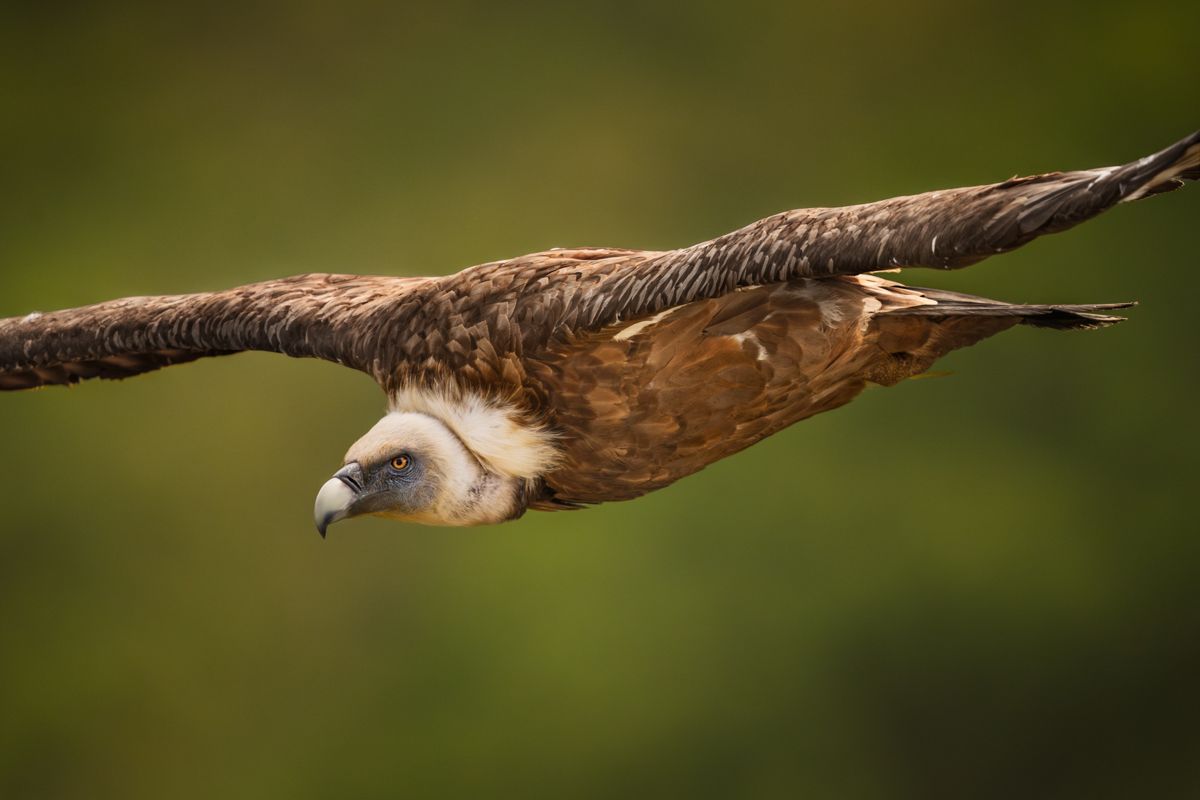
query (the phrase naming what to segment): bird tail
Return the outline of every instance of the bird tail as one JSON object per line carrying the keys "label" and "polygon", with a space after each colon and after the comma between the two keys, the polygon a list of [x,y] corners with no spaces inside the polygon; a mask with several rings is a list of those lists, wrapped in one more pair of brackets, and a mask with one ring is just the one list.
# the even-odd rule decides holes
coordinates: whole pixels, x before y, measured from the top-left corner
{"label": "bird tail", "polygon": [[943,290],[908,287],[936,303],[897,309],[883,313],[890,315],[916,316],[937,319],[992,318],[1010,320],[1033,327],[1067,330],[1084,330],[1106,327],[1125,321],[1125,317],[1104,313],[1134,306],[1136,302],[1127,302],[1096,304],[1015,304]]}
{"label": "bird tail", "polygon": [[948,291],[903,287],[936,302],[927,304],[894,308],[876,314],[870,322],[869,337],[888,356],[874,362],[864,377],[874,384],[889,385],[924,372],[938,359],[952,351],[969,346],[1019,324],[1062,330],[1083,330],[1107,327],[1125,319],[1105,312],[1128,307],[1134,303],[1080,304],[1012,304]]}

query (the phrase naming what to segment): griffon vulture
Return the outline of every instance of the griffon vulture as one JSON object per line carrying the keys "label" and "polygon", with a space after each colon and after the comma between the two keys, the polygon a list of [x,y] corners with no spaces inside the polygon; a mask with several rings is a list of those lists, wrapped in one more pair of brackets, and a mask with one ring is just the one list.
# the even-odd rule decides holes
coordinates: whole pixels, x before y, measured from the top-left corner
{"label": "griffon vulture", "polygon": [[254,349],[330,360],[370,374],[387,394],[389,412],[355,444],[316,498],[315,521],[321,534],[336,520],[366,513],[440,525],[473,525],[514,519],[528,509],[552,510],[633,498],[673,482],[809,416],[844,405],[869,383],[889,385],[927,370],[938,357],[1019,324],[1058,329],[1095,329],[1121,320],[1104,312],[1129,305],[1017,305],[946,291],[910,287],[869,273],[901,267],[959,268],[1075,225],[1119,203],[1167,191],[1200,177],[1200,131],[1160,152],[1124,166],[1015,178],[992,185],[938,191],[856,206],[786,211],[704,243],[676,250],[560,249],[472,267],[451,276],[426,278],[309,274],[209,293],[121,299],[91,306],[0,320],[0,390],[25,389],[92,378],[122,378],[195,359]]}

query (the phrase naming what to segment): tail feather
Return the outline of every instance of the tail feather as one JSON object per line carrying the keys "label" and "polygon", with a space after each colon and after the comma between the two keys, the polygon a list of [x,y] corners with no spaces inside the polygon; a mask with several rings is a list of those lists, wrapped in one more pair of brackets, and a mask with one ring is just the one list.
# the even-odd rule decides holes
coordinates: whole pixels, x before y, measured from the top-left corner
{"label": "tail feather", "polygon": [[1131,302],[1121,303],[1065,305],[1034,305],[1012,306],[1012,312],[1021,318],[1020,324],[1036,327],[1063,330],[1086,330],[1107,327],[1125,321],[1127,317],[1098,313],[1100,312],[1131,307],[1137,303]]}
{"label": "tail feather", "polygon": [[948,291],[903,287],[935,302],[894,308],[876,314],[872,317],[869,329],[872,340],[889,357],[878,359],[864,377],[872,383],[889,385],[924,372],[938,359],[952,351],[969,346],[1019,324],[1062,330],[1082,330],[1106,327],[1121,322],[1124,318],[1103,312],[1130,307],[1133,303],[1083,304],[1011,304]]}
{"label": "tail feather", "polygon": [[934,301],[935,304],[908,307],[885,312],[886,314],[938,318],[994,317],[1016,319],[1018,324],[1062,330],[1082,330],[1106,327],[1125,321],[1125,317],[1102,313],[1134,306],[1135,302],[1092,304],[1015,304],[949,291],[911,287],[907,287]]}
{"label": "tail feather", "polygon": [[1079,330],[1105,327],[1124,321],[1125,317],[1099,313],[1129,307],[1136,304],[1130,302],[1101,304],[1009,304],[1000,302],[993,304],[971,304],[943,303],[888,312],[889,314],[938,318],[989,317],[1017,318],[1018,323],[1038,327],[1065,330]]}

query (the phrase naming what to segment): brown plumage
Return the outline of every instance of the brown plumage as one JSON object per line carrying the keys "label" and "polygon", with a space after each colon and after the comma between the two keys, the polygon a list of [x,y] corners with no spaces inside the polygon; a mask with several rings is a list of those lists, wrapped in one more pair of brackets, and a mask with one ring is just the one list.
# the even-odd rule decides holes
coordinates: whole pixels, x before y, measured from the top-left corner
{"label": "brown plumage", "polygon": [[[847,207],[787,211],[700,245],[665,252],[607,249],[557,250],[486,264],[441,279],[306,275],[205,294],[124,299],[87,307],[0,320],[0,390],[22,389],[92,378],[121,378],[202,357],[255,349],[326,359],[369,373],[392,398],[395,411],[437,412],[405,406],[414,391],[493,405],[554,446],[539,471],[497,468],[518,477],[516,499],[503,515],[516,516],[527,507],[558,508],[632,497],[662,487],[802,419],[848,402],[868,383],[891,384],[927,369],[938,357],[1017,324],[1088,329],[1120,320],[1102,313],[1122,305],[1062,306],[1013,305],[949,292],[911,288],[864,273],[901,267],[959,268],[1070,227],[1121,202],[1173,189],[1200,174],[1200,131],[1157,154],[1122,167],[1050,174]],[[442,420],[474,451],[464,420]],[[465,521],[494,521],[494,516],[462,512]]]}

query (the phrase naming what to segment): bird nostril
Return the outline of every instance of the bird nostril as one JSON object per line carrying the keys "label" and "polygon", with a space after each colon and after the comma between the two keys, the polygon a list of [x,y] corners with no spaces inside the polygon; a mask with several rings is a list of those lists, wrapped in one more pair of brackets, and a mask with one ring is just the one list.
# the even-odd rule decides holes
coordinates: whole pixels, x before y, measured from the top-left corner
{"label": "bird nostril", "polygon": [[334,477],[341,481],[356,493],[362,492],[363,478],[361,466],[357,463],[351,463],[335,473]]}

